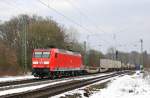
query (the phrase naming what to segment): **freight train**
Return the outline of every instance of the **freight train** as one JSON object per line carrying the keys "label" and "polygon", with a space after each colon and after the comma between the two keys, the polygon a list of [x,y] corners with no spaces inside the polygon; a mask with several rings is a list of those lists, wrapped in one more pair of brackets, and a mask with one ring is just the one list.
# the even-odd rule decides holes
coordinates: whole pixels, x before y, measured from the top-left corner
{"label": "freight train", "polygon": [[135,65],[131,64],[125,64],[120,61],[116,60],[106,59],[100,59],[100,70],[103,71],[115,71],[124,70],[135,69]]}
{"label": "freight train", "polygon": [[39,78],[47,77],[52,78],[52,79],[57,77],[72,76],[76,76],[85,74],[89,73],[88,74],[101,72],[112,71],[117,71],[122,69],[123,68],[125,69],[121,63],[120,61],[116,61],[107,59],[101,59],[100,61],[100,65],[97,67],[88,67],[84,65],[82,59],[83,59],[80,53],[64,50],[62,49],[53,48],[49,49],[35,49],[33,50],[32,61],[32,74],[36,77],[41,77]]}

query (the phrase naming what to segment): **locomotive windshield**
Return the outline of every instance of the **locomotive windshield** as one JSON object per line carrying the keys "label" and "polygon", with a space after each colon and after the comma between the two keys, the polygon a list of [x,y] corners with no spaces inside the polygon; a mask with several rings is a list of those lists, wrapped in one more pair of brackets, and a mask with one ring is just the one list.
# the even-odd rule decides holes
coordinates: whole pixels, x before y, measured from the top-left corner
{"label": "locomotive windshield", "polygon": [[41,58],[42,56],[42,52],[34,52],[34,55],[32,55],[36,58]]}
{"label": "locomotive windshield", "polygon": [[45,58],[49,58],[50,56],[50,52],[43,52],[42,57]]}
{"label": "locomotive windshield", "polygon": [[36,58],[49,58],[50,56],[50,52],[34,52],[33,56]]}

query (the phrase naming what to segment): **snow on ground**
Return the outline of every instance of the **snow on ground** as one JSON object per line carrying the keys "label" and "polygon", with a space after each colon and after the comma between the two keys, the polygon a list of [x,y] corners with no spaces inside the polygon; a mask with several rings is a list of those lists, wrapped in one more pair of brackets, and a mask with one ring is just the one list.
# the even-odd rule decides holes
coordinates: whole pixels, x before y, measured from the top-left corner
{"label": "snow on ground", "polygon": [[143,77],[143,74],[139,72],[136,73],[136,74],[129,76],[131,75],[126,75],[122,77],[116,78],[116,79],[111,81],[106,88],[105,88],[94,94],[89,97],[92,98],[150,98],[150,75]]}
{"label": "snow on ground", "polygon": [[[76,95],[76,94],[79,94],[79,96],[75,96],[73,98],[88,98],[84,96],[85,91],[84,90],[86,87],[90,87],[91,85],[94,85],[94,84],[100,84],[100,83],[103,83],[109,81],[115,78],[115,77],[109,78],[109,79],[106,79],[80,88],[78,88],[74,90],[72,90],[61,94],[58,94],[58,95],[53,96],[49,98],[65,98],[66,95]],[[119,76],[116,76],[116,77],[119,77]],[[79,96],[81,96],[79,97]],[[68,98],[68,97],[67,98]],[[71,98],[72,98],[72,97]]]}
{"label": "snow on ground", "polygon": [[0,82],[14,81],[19,80],[17,81],[21,80],[32,79],[35,77],[32,75],[24,75],[22,76],[10,76],[0,77]]}
{"label": "snow on ground", "polygon": [[66,82],[70,81],[72,80],[61,80],[63,81],[54,82],[46,84],[42,84],[37,86],[32,86],[19,88],[12,89],[1,91],[0,92],[0,96],[8,94],[18,93],[23,92],[29,91],[30,89],[30,91],[41,88],[52,85]]}
{"label": "snow on ground", "polygon": [[[32,86],[19,88],[13,89],[2,91],[0,92],[0,96],[8,94],[17,93],[23,92],[31,90],[33,90],[41,88],[52,85],[56,84],[70,81],[75,80],[89,79],[90,78],[102,76],[110,74],[113,74],[111,73],[104,73],[106,74],[101,74],[93,76],[87,77],[80,77],[76,78],[76,77],[64,80],[58,81],[59,82],[54,82],[46,84],[42,84],[37,86]],[[12,81],[16,79],[19,79],[17,78],[22,79],[24,79],[26,78],[21,76],[20,78],[18,76],[18,78],[16,77],[13,78],[14,77],[10,77],[10,78],[6,80],[11,80],[12,79]]]}
{"label": "snow on ground", "polygon": [[[8,76],[0,77],[0,82],[14,81],[24,80],[36,78],[32,75],[23,75],[21,76]],[[93,78],[93,76],[83,78],[81,75],[81,78],[75,79],[77,80],[91,78]],[[105,74],[95,75],[95,77],[102,76],[109,74],[111,73],[103,73]],[[75,78],[76,78],[76,77],[75,76]]]}
{"label": "snow on ground", "polygon": [[90,76],[86,77],[85,75],[85,77],[81,76],[78,77],[80,78],[76,78],[75,76],[74,80],[78,80],[89,79],[98,77],[107,75],[114,74],[116,72],[111,72],[109,73],[103,73],[97,74]]}

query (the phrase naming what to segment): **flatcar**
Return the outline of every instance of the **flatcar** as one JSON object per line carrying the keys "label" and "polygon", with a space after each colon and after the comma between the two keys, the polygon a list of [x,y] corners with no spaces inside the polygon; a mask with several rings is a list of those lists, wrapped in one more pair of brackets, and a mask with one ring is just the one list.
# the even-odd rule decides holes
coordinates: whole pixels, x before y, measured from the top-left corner
{"label": "flatcar", "polygon": [[32,61],[32,73],[35,77],[39,77],[43,78],[44,77],[48,77],[52,78],[66,76],[74,76],[84,74],[85,71],[84,68],[85,67],[82,62],[82,57],[80,53],[64,50],[62,49],[53,48],[49,49],[35,49],[33,50]]}

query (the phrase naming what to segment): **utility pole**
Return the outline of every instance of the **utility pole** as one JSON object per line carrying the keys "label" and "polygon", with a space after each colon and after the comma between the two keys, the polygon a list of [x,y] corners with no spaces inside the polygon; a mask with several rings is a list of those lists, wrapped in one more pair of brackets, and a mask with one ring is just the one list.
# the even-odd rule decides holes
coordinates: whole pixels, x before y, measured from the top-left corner
{"label": "utility pole", "polygon": [[24,67],[25,65],[24,71],[25,69],[25,75],[27,72],[27,21],[25,19],[25,33],[24,31],[25,35],[24,47],[25,45],[24,49],[25,48],[24,50],[25,58],[24,57],[25,62]]}
{"label": "utility pole", "polygon": [[141,47],[141,64],[143,67],[143,39],[140,39]]}
{"label": "utility pole", "polygon": [[23,16],[22,19],[22,28],[23,26],[22,30],[23,28],[22,35],[21,37],[23,38],[21,38],[22,40],[22,63],[24,74],[26,74],[27,70],[27,19],[26,21],[25,16]]}
{"label": "utility pole", "polygon": [[84,50],[86,53],[86,41],[84,41]]}
{"label": "utility pole", "polygon": [[86,51],[87,51],[90,45],[89,40],[90,35],[87,35],[86,38],[87,39],[86,44]]}
{"label": "utility pole", "polygon": [[114,32],[113,36],[114,44],[114,49],[113,60],[116,60],[116,34]]}
{"label": "utility pole", "polygon": [[[113,60],[116,60],[116,49],[117,51],[116,46],[116,34],[114,32],[113,36],[114,42],[114,49]],[[114,66],[116,66],[114,62],[113,65]],[[115,72],[115,69],[114,70]]]}
{"label": "utility pole", "polygon": [[99,67],[100,69],[99,70],[101,71],[101,46],[103,45],[97,45],[100,47],[99,52],[100,50],[99,59]]}
{"label": "utility pole", "polygon": [[84,64],[86,64],[86,41],[84,41]]}

